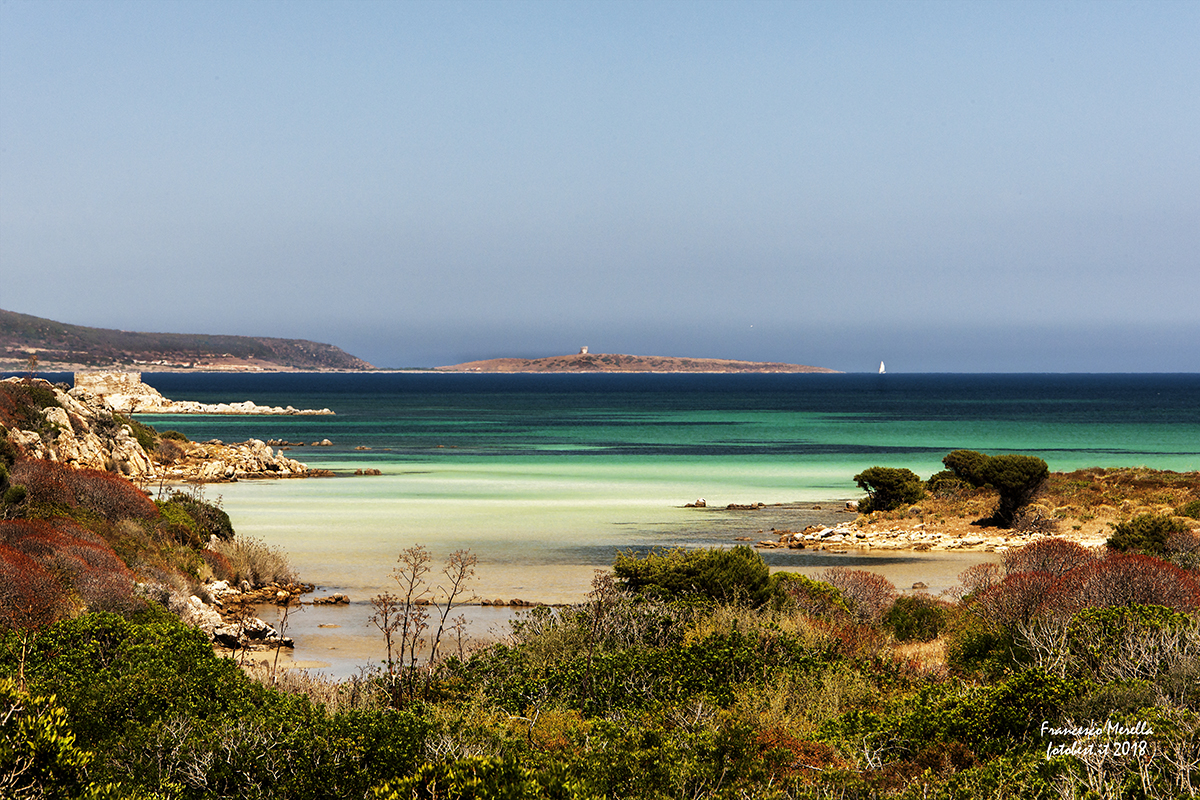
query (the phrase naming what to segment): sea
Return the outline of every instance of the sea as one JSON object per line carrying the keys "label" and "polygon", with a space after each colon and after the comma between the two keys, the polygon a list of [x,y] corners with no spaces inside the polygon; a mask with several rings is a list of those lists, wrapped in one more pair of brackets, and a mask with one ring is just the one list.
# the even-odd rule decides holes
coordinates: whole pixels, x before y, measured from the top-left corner
{"label": "sea", "polygon": [[[369,623],[372,596],[397,586],[390,577],[400,551],[420,544],[432,554],[434,586],[447,555],[463,548],[479,558],[471,595],[479,598],[566,604],[584,599],[596,570],[610,567],[617,553],[675,547],[726,547],[770,537],[772,531],[851,520],[845,502],[862,496],[853,476],[872,465],[909,468],[925,478],[941,469],[942,456],[957,448],[1038,456],[1056,472],[1095,466],[1139,466],[1180,471],[1200,470],[1200,374],[495,374],[400,372],[392,373],[144,374],[142,379],[172,399],[332,409],[334,416],[138,416],[161,431],[174,428],[196,441],[280,440],[295,443],[286,454],[335,477],[298,480],[253,480],[204,487],[207,499],[221,502],[239,533],[283,550],[303,580],[318,585],[317,594],[346,593],[350,607],[308,607],[288,619],[297,662],[340,676],[382,658],[382,639]],[[870,554],[777,550],[763,552],[770,566],[811,575],[835,564],[879,571],[904,590],[920,580],[934,593],[954,586],[959,571],[994,554],[890,552]],[[513,608],[471,605],[467,612],[475,638],[502,637]],[[725,508],[763,503],[755,510]]]}

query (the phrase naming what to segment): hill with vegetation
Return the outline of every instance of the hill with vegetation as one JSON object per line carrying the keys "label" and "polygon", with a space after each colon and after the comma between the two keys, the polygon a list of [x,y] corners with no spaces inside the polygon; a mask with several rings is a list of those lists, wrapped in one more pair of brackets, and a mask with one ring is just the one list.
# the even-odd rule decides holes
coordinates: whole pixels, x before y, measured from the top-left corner
{"label": "hill with vegetation", "polygon": [[297,339],[224,335],[135,332],[78,326],[0,309],[0,369],[24,369],[34,355],[41,370],[70,371],[77,368],[208,369],[300,370],[305,371],[373,369],[372,365],[332,345]]}
{"label": "hill with vegetation", "polygon": [[457,365],[438,367],[439,371],[523,373],[601,372],[708,373],[835,373],[835,370],[819,367],[777,362],[757,362],[736,360],[590,353],[582,352],[577,354],[554,356],[534,359],[516,358],[500,358],[462,363]]}

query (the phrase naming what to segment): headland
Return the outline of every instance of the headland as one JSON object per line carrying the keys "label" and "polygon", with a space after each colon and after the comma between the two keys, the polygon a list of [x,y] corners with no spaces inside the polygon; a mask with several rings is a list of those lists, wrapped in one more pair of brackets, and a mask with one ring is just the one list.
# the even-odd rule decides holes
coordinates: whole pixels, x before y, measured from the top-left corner
{"label": "headland", "polygon": [[69,324],[0,309],[0,370],[20,371],[33,361],[41,371],[114,370],[275,372],[282,371],[356,371],[374,369],[371,364],[332,345],[300,339],[204,334],[148,333],[96,328]]}

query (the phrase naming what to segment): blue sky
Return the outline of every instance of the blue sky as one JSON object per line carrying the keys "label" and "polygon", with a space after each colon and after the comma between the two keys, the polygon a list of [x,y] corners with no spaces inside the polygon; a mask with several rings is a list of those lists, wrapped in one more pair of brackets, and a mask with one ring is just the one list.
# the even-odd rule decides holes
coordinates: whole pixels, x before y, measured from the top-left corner
{"label": "blue sky", "polygon": [[39,2],[3,0],[0,14],[0,307],[74,323],[122,329],[300,337],[332,342],[382,367],[429,366],[485,357],[592,351],[793,361],[852,371],[874,370],[883,358],[891,371],[1200,371],[1200,2],[809,3]]}

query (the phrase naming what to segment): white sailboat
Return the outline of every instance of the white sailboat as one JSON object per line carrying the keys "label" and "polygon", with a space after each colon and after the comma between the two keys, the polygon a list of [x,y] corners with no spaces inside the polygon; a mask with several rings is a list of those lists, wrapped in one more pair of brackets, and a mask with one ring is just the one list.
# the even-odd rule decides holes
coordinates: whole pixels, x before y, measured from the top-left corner
{"label": "white sailboat", "polygon": [[880,362],[879,370],[879,374],[885,374],[885,366],[883,361]]}

